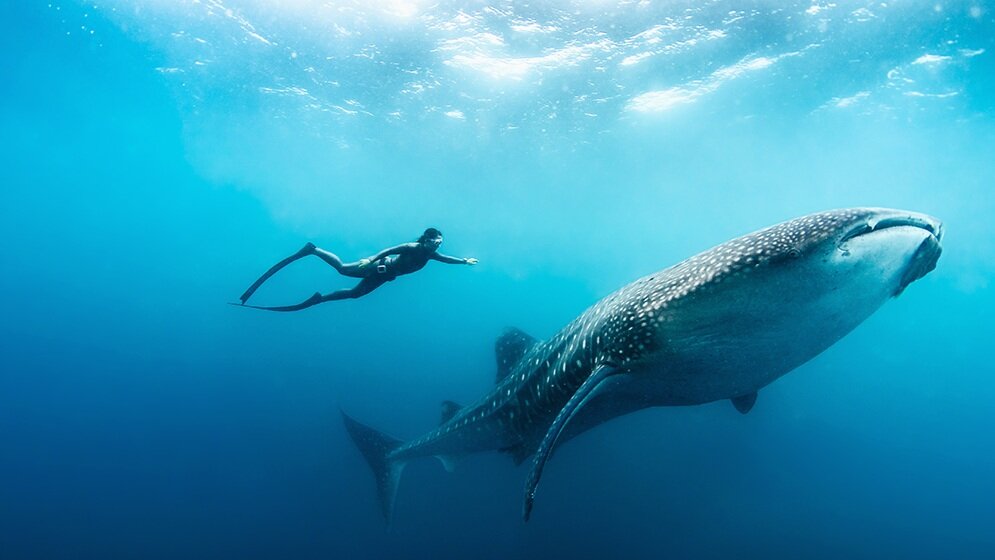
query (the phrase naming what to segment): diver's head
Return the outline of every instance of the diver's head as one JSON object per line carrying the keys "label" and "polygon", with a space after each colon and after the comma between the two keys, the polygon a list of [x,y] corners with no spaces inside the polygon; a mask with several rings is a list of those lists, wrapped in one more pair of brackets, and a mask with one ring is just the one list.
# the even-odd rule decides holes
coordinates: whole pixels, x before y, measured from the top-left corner
{"label": "diver's head", "polygon": [[428,248],[436,249],[441,245],[443,238],[441,231],[435,228],[431,227],[425,230],[422,235],[418,238],[417,242]]}

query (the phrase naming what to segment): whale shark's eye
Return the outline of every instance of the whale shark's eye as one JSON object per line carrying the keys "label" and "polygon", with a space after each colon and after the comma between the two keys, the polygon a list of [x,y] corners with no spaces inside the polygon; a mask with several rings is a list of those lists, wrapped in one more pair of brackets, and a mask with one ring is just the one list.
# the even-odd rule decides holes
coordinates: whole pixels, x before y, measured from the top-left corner
{"label": "whale shark's eye", "polygon": [[788,251],[788,256],[793,259],[796,259],[800,257],[800,251],[797,249],[793,248]]}

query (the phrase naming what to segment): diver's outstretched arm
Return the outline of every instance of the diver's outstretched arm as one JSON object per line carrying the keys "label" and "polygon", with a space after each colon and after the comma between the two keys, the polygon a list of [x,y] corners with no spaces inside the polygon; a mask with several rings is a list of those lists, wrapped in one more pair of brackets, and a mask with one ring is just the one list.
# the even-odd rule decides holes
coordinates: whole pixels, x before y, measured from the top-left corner
{"label": "diver's outstretched arm", "polygon": [[240,301],[243,305],[264,282],[280,270],[295,261],[306,256],[313,254],[316,248],[313,243],[307,242],[305,246],[296,253],[278,262],[269,269],[252,284],[239,298]]}
{"label": "diver's outstretched arm", "polygon": [[472,257],[464,258],[448,256],[437,253],[433,253],[430,258],[437,261],[449,264],[464,264],[473,265],[477,264],[478,260]]}

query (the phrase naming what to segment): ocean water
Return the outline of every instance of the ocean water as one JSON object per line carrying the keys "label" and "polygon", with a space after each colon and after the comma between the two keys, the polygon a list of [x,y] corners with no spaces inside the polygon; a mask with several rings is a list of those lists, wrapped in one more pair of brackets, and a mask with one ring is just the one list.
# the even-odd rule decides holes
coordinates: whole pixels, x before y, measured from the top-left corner
{"label": "ocean water", "polygon": [[[0,9],[0,264],[0,558],[995,558],[995,387],[990,318],[995,308],[995,6],[983,1],[823,2],[557,1],[541,2],[112,0],[4,3]],[[509,325],[545,339],[600,298],[627,283],[738,235],[809,212],[849,206],[883,206],[929,212],[945,222],[944,252],[936,269],[826,352],[762,390],[753,411],[742,417],[727,403],[647,410],[611,421],[565,444],[548,465],[530,523],[519,517],[527,469],[494,452],[470,456],[451,474],[431,458],[411,463],[404,472],[390,532],[381,516],[370,470],[344,430],[339,410],[406,440],[436,427],[441,401],[473,402],[493,385],[493,340]],[[431,225],[444,231],[443,253],[480,259],[475,268],[432,264],[359,300],[329,303],[298,313],[271,313],[228,306],[264,269],[310,240],[350,261],[412,238]],[[277,306],[353,284],[314,258],[296,263],[263,286],[252,302]]]}

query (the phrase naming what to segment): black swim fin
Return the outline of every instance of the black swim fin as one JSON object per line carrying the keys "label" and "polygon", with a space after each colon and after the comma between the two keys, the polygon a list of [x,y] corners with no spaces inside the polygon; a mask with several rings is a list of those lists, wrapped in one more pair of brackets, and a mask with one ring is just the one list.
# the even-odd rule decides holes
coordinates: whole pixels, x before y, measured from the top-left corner
{"label": "black swim fin", "polygon": [[298,304],[285,306],[263,306],[251,305],[243,303],[229,302],[230,305],[255,309],[280,312],[289,312],[296,311],[308,308],[323,302],[321,294],[316,292],[316,293],[306,300]]}
{"label": "black swim fin", "polygon": [[[315,244],[308,242],[305,246],[296,253],[278,262],[269,269],[254,282],[239,298],[243,305],[262,284],[280,270],[293,262],[309,255],[314,254]],[[271,308],[262,308],[266,310]]]}

